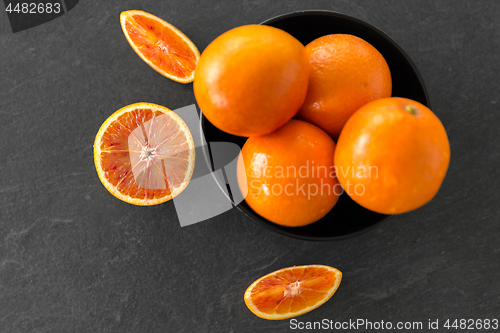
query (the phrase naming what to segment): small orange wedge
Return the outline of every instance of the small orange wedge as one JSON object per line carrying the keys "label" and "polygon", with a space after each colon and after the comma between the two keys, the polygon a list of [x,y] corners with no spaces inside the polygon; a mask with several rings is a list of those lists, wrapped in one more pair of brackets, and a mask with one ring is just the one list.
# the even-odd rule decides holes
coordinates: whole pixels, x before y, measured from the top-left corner
{"label": "small orange wedge", "polygon": [[250,285],[246,291],[244,296],[244,300],[248,308],[257,316],[265,319],[276,320],[287,319],[301,315],[319,307],[331,298],[339,286],[342,278],[342,273],[335,268],[329,266],[319,265],[308,265],[304,266],[295,266],[278,270],[260,278]]}
{"label": "small orange wedge", "polygon": [[137,103],[125,107],[115,112],[103,123],[96,136],[94,146],[94,161],[99,178],[107,190],[116,197],[131,204],[144,206],[158,204],[172,199],[186,188],[192,176],[195,162],[195,148],[192,136],[186,124],[177,114],[165,107],[149,103]]}
{"label": "small orange wedge", "polygon": [[121,13],[120,18],[122,29],[129,43],[136,53],[149,65],[158,72],[168,78],[178,82],[185,83],[193,82],[194,74],[200,55],[199,51],[189,38],[174,26],[155,16],[146,12],[137,10],[129,10]]}

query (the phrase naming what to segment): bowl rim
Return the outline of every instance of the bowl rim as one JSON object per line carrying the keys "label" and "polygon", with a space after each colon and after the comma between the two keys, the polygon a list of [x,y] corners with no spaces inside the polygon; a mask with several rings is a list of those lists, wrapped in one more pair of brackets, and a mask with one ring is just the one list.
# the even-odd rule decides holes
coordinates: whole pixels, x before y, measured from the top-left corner
{"label": "bowl rim", "polygon": [[[323,242],[338,241],[352,238],[368,232],[380,226],[388,221],[393,215],[386,215],[386,217],[379,221],[363,229],[340,236],[314,237],[291,233],[285,228],[294,229],[296,227],[288,227],[276,224],[262,217],[259,217],[269,222],[267,223],[259,220],[253,216],[244,208],[242,208],[240,204],[235,204],[231,190],[225,180],[226,179],[220,179],[217,173],[215,172],[210,149],[209,142],[204,141],[202,137],[202,148],[205,161],[212,171],[211,174],[220,190],[223,192],[224,196],[228,199],[232,206],[242,213],[254,223],[266,229],[277,233],[290,239],[314,242]],[[203,134],[205,125],[208,120],[203,114],[202,110],[200,108],[200,127]],[[224,178],[227,178],[224,169],[220,168]]]}
{"label": "bowl rim", "polygon": [[[338,241],[353,238],[373,230],[377,228],[388,221],[394,215],[387,215],[381,220],[363,229],[347,234],[339,236],[315,237],[291,233],[285,227],[272,222],[266,223],[257,219],[248,212],[239,204],[235,204],[231,191],[226,183],[225,179],[220,179],[213,169],[214,165],[211,157],[211,153],[209,145],[204,136],[205,131],[205,121],[208,121],[200,107],[200,129],[202,134],[202,144],[205,161],[212,171],[211,173],[217,184],[231,204],[234,207],[255,223],[266,229],[277,233],[290,239],[314,242],[321,242]],[[424,82],[420,73],[414,63],[408,55],[395,40],[379,28],[370,23],[355,17],[335,11],[327,10],[300,10],[274,16],[258,24],[261,25],[267,25],[276,21],[289,18],[306,15],[322,15],[346,19],[354,22],[374,31],[392,44],[405,59],[408,63],[415,74],[423,91],[427,106],[431,109],[431,101]],[[226,177],[223,169],[221,169],[224,177]],[[289,227],[291,230],[296,228]],[[225,188],[221,185],[224,184]]]}
{"label": "bowl rim", "polygon": [[258,24],[261,25],[267,25],[278,20],[299,16],[306,15],[321,15],[344,18],[365,26],[375,31],[381,35],[393,45],[404,57],[408,62],[415,73],[418,80],[423,89],[424,94],[427,104],[428,109],[432,109],[429,95],[427,91],[426,86],[422,77],[420,73],[414,63],[409,56],[403,49],[398,42],[382,30],[376,26],[363,20],[356,17],[345,14],[340,12],[329,10],[300,10],[278,15],[268,19]]}

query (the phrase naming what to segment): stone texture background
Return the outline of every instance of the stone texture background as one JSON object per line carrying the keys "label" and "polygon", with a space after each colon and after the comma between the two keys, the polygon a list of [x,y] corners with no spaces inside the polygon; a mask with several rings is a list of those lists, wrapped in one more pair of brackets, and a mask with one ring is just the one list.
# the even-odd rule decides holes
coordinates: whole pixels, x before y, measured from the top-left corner
{"label": "stone texture background", "polygon": [[[500,242],[499,175],[500,25],[500,1],[315,1],[172,1],[82,1],[66,15],[36,28],[13,34],[3,9],[0,20],[0,332],[289,332],[289,321],[266,321],[253,316],[243,303],[243,292],[253,280],[273,270],[293,265],[319,263],[335,266],[344,272],[344,281],[335,296],[324,306],[298,319],[302,321],[365,319],[376,321],[422,321],[453,318],[500,318]],[[418,67],[427,86],[434,110],[448,130],[452,152],[451,167],[442,188],[434,201],[412,213],[393,217],[378,229],[349,240],[327,243],[310,243],[285,238],[261,228],[234,209],[205,222],[181,228],[172,202],[153,207],[134,207],[112,197],[99,182],[93,164],[93,139],[102,122],[119,107],[139,101],[158,103],[173,109],[195,103],[192,86],[175,83],[154,72],[131,50],[119,26],[120,11],[139,8],[162,17],[186,33],[202,51],[216,36],[238,25],[257,23],[279,14],[306,9],[332,10],[355,16],[377,26],[398,41]]]}

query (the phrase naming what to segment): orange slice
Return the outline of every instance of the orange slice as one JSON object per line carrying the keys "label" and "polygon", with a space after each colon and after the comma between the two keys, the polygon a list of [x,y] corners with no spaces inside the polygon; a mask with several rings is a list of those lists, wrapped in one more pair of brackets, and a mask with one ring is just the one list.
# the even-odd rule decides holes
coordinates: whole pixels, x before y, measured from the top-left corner
{"label": "orange slice", "polygon": [[297,266],[281,269],[271,273],[257,280],[249,286],[245,293],[244,298],[247,307],[257,316],[265,319],[276,320],[286,319],[298,316],[306,313],[318,307],[323,304],[331,298],[340,284],[342,276],[341,272],[335,268],[322,265],[307,265],[305,266]]}
{"label": "orange slice", "polygon": [[125,107],[115,112],[103,123],[96,136],[94,146],[94,161],[99,178],[108,191],[118,198],[126,202],[137,205],[155,205],[172,199],[184,190],[190,181],[194,169],[195,157],[195,148],[192,136],[187,126],[179,116],[167,108],[162,106],[149,103],[137,103]]}
{"label": "orange slice", "polygon": [[136,53],[148,64],[158,72],[166,77],[181,83],[188,83],[193,81],[195,69],[201,54],[191,40],[174,26],[151,14],[142,11],[134,10],[121,12],[120,18],[122,29],[129,43]]}

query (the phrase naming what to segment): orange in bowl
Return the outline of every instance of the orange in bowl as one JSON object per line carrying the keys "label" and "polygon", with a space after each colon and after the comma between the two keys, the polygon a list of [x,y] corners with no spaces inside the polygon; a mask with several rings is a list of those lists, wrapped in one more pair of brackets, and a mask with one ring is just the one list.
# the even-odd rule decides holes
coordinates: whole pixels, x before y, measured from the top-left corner
{"label": "orange in bowl", "polygon": [[202,53],[195,73],[194,86],[195,97],[206,118],[215,126],[225,132],[239,136],[253,136],[267,134],[282,126],[295,115],[304,101],[308,87],[309,69],[305,54],[304,46],[294,37],[282,30],[272,27],[260,25],[248,25],[235,28],[216,38]]}
{"label": "orange in bowl", "polygon": [[296,227],[310,224],[324,217],[334,206],[343,190],[335,177],[333,161],[335,146],[334,141],[323,131],[317,127],[304,121],[292,119],[285,125],[269,134],[249,138],[243,147],[237,167],[238,183],[248,205],[257,213],[268,220],[280,225],[291,227]]}
{"label": "orange in bowl", "polygon": [[446,132],[441,122],[429,108],[415,101],[404,98],[383,98],[367,104],[354,113],[343,128],[338,141],[334,159],[338,178],[347,194],[360,205],[373,211],[384,214],[396,214],[408,212],[424,205],[436,195],[445,177],[450,159],[450,146]]}
{"label": "orange in bowl", "polygon": [[320,127],[334,138],[338,137],[342,128],[348,119],[358,108],[375,99],[391,96],[392,86],[391,74],[387,63],[378,50],[369,43],[358,37],[346,34],[334,34],[317,38],[306,46],[306,52],[311,69],[308,93],[305,101],[297,115],[298,118],[308,121]]}

